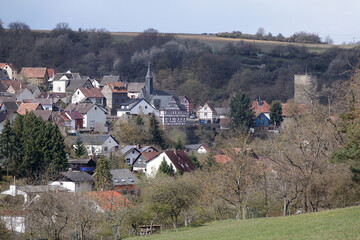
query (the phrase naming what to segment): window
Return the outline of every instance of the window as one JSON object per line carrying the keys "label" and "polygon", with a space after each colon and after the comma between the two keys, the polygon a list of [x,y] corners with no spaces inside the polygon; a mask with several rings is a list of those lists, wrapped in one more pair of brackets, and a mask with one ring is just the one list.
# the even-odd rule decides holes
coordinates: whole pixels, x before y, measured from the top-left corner
{"label": "window", "polygon": [[108,147],[104,147],[104,151],[107,152],[108,151]]}
{"label": "window", "polygon": [[126,158],[126,163],[129,164],[130,164],[130,158]]}
{"label": "window", "polygon": [[95,110],[97,110],[97,107],[95,107]]}
{"label": "window", "polygon": [[145,106],[145,109],[147,109],[147,106]]}
{"label": "window", "polygon": [[99,104],[103,103],[102,102],[102,99],[96,99],[96,103]]}

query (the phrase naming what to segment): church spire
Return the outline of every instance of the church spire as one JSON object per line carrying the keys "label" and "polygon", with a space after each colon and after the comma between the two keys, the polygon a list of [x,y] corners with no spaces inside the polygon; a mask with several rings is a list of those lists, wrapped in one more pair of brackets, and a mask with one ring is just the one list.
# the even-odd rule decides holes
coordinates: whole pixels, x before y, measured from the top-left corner
{"label": "church spire", "polygon": [[145,79],[146,85],[146,89],[149,94],[153,94],[153,76],[152,76],[150,67],[151,63],[149,61],[147,73]]}

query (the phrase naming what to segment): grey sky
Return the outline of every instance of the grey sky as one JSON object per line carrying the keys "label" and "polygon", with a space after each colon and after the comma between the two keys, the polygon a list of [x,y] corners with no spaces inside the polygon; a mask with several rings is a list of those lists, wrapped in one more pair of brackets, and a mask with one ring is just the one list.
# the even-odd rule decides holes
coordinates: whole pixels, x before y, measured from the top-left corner
{"label": "grey sky", "polygon": [[23,21],[33,29],[53,29],[58,22],[68,22],[72,29],[104,28],[110,31],[131,32],[140,32],[151,27],[163,32],[174,33],[213,33],[237,30],[246,33],[255,33],[259,27],[264,27],[266,32],[270,32],[274,35],[280,33],[287,36],[299,31],[317,33],[323,38],[328,35],[338,44],[344,42],[360,41],[360,29],[358,25],[360,21],[360,1],[356,0],[249,0],[182,0],[178,1],[166,0],[103,0],[99,1],[88,0],[12,0],[2,4],[0,15],[5,27],[12,21]]}

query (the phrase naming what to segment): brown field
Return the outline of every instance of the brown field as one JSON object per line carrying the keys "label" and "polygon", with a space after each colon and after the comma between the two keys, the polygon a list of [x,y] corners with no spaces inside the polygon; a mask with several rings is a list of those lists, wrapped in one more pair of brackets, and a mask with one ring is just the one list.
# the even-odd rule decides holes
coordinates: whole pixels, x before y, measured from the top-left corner
{"label": "brown field", "polygon": [[[241,42],[253,44],[261,49],[266,52],[270,51],[272,49],[277,46],[291,45],[300,47],[304,46],[311,52],[318,52],[320,53],[332,47],[337,47],[349,49],[355,46],[353,45],[337,45],[319,44],[299,43],[295,43],[272,41],[258,40],[229,38],[217,37],[216,35],[194,34],[174,33],[178,39],[198,40],[196,41],[207,43],[213,46],[215,50],[222,47],[225,43],[232,43]],[[111,32],[111,35],[115,36],[118,41],[129,41],[141,33],[135,32]],[[33,30],[34,32],[38,32],[49,33],[49,30]]]}

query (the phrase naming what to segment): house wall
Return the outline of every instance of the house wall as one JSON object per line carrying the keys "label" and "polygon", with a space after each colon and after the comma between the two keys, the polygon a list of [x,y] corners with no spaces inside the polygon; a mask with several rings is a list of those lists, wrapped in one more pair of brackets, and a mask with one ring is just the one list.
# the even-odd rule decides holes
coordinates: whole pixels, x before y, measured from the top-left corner
{"label": "house wall", "polygon": [[6,78],[13,80],[15,80],[17,77],[17,71],[16,71],[9,66],[10,65],[5,65],[5,68],[4,66],[3,71],[7,72],[6,73],[5,76],[6,74]]}
{"label": "house wall", "polygon": [[186,125],[186,111],[180,109],[175,100],[176,99],[171,99],[168,104],[164,112],[164,119],[163,121],[165,125]]}
{"label": "house wall", "polygon": [[103,153],[107,153],[112,152],[118,149],[118,145],[116,141],[111,137],[110,137],[103,143],[102,147],[103,151]]}
{"label": "house wall", "polygon": [[83,93],[78,89],[77,89],[74,94],[73,94],[71,99],[71,103],[76,103],[80,102],[85,99],[85,97]]}
{"label": "house wall", "polygon": [[53,105],[51,104],[42,104],[42,106],[44,109],[45,110],[53,110]]}
{"label": "house wall", "polygon": [[199,153],[203,154],[207,153],[207,150],[202,146],[196,151]]}
{"label": "house wall", "polygon": [[139,92],[128,92],[127,96],[128,94],[128,98],[133,99],[137,99],[139,95]]}
{"label": "house wall", "polygon": [[125,160],[126,164],[130,165],[140,153],[136,148],[133,148],[128,154],[124,155]]}
{"label": "house wall", "polygon": [[21,216],[1,216],[1,219],[7,229],[12,232],[21,233],[25,233],[25,217]]}
{"label": "house wall", "polygon": [[31,91],[27,89],[23,89],[25,90],[21,92],[16,98],[17,101],[23,101],[25,99],[35,99],[35,97],[31,92]]}
{"label": "house wall", "polygon": [[172,164],[175,171],[177,171],[177,170],[168,157],[165,153],[164,151],[163,153],[162,153],[156,157],[152,159],[148,162],[147,161],[146,168],[146,176],[149,177],[155,177],[156,174],[163,159],[167,162],[168,165]]}
{"label": "house wall", "polygon": [[200,120],[203,120],[207,122],[214,123],[216,118],[215,112],[214,114],[211,109],[208,105],[209,104],[205,104],[202,108],[198,110],[197,115]]}
{"label": "house wall", "polygon": [[135,114],[136,115],[140,113],[140,112],[146,115],[151,113],[155,113],[155,109],[148,103],[146,101],[142,100],[131,109],[131,114]]}
{"label": "house wall", "polygon": [[146,163],[144,158],[143,155],[141,155],[132,166],[133,166],[133,170],[136,171],[141,172],[142,170],[145,174],[146,170]]}
{"label": "house wall", "polygon": [[108,128],[106,125],[106,114],[99,106],[95,105],[85,114],[83,114],[84,119],[83,120],[83,127],[89,129],[93,129],[100,132],[108,132]]}
{"label": "house wall", "polygon": [[66,91],[66,86],[68,82],[68,80],[55,80],[57,81],[53,81],[53,92],[58,93],[58,92],[65,93]]}
{"label": "house wall", "polygon": [[80,182],[62,181],[52,181],[54,182],[50,182],[49,185],[54,185],[61,186],[65,188],[69,189],[70,192],[88,192],[92,190],[92,183],[90,182]]}
{"label": "house wall", "polygon": [[28,194],[25,192],[18,189],[16,185],[10,185],[10,186],[9,190],[8,190],[1,192],[1,194],[10,195],[15,197],[17,195],[22,195],[24,198],[24,203],[26,203],[30,200],[28,198]]}
{"label": "house wall", "polygon": [[265,116],[266,115],[262,113],[256,118],[255,123],[255,127],[269,127],[270,123],[270,120]]}
{"label": "house wall", "polygon": [[66,181],[51,181],[53,182],[49,182],[49,185],[61,186],[67,189],[71,192],[75,192],[76,189],[75,184],[74,182]]}

